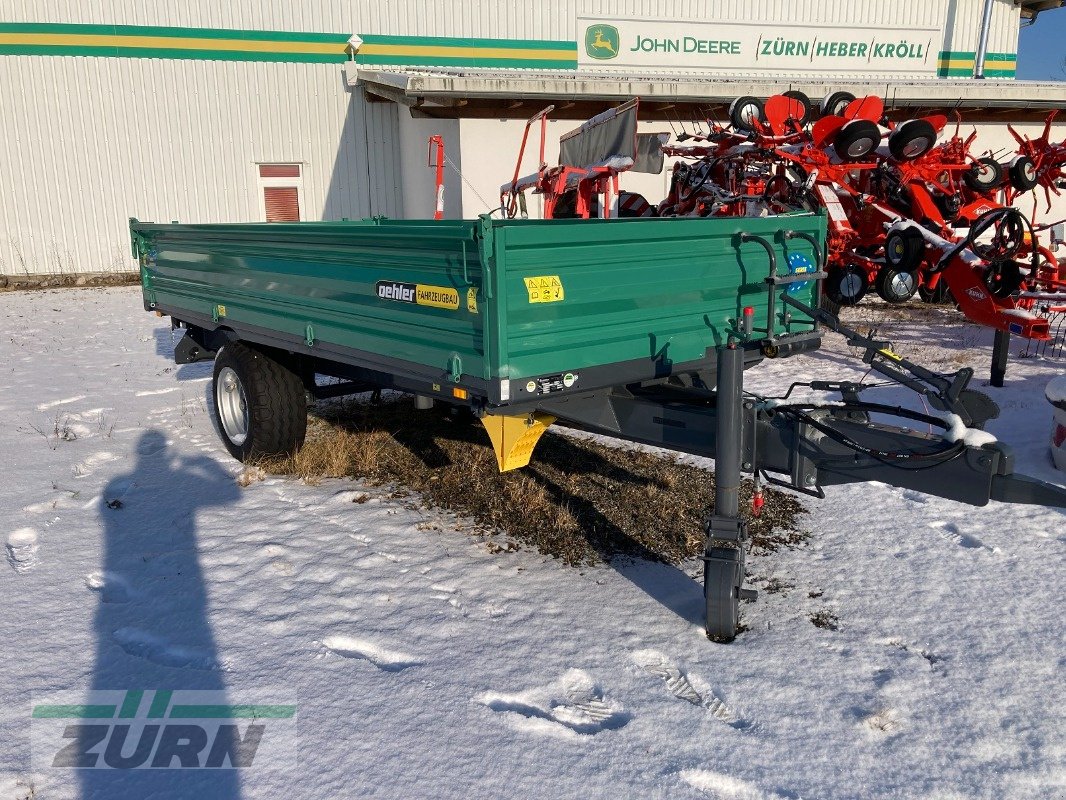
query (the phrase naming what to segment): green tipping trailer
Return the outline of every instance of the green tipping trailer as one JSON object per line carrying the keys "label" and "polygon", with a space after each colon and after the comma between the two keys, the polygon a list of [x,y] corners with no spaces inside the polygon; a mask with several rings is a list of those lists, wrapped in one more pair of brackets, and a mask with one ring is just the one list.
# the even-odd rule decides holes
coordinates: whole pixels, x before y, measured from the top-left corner
{"label": "green tipping trailer", "polygon": [[307,400],[391,387],[414,394],[418,409],[437,401],[467,406],[482,420],[503,470],[526,465],[542,432],[556,420],[618,437],[715,458],[716,494],[704,559],[708,635],[720,641],[734,638],[741,600],[754,594],[742,588],[747,528],[738,508],[741,473],[815,495],[830,484],[875,480],[983,506],[989,499],[1066,506],[1066,489],[1012,474],[1011,450],[1000,442],[978,446],[870,421],[873,412],[949,428],[942,418],[861,402],[862,384],[838,382],[810,386],[841,392],[842,403],[819,407],[758,398],[743,390],[743,370],[766,357],[778,358],[818,348],[825,325],[849,338],[872,369],[921,393],[929,404],[977,428],[997,412],[989,398],[967,388],[972,370],[940,376],[896,354],[889,345],[848,329],[820,306],[825,216],[802,213],[772,217],[579,220],[348,221],[324,223],[187,225],[129,222],[134,254],[139,260],[145,308],[168,316],[185,334],[174,349],[177,363],[214,359],[213,410],[222,442],[240,460],[293,451],[304,439]]}
{"label": "green tipping trailer", "polygon": [[[469,221],[392,221],[227,225],[175,225],[131,224],[136,254],[140,256],[146,306],[208,330],[227,329],[271,344],[387,373],[403,387],[430,396],[453,397],[456,389],[467,391],[474,405],[504,406],[543,397],[715,368],[715,352],[739,326],[746,306],[755,307],[753,328],[767,327],[769,256],[759,247],[739,247],[740,223],[721,219],[570,221],[498,220],[485,218]],[[744,230],[773,239],[787,228],[807,236],[774,243],[783,260],[790,255],[812,269],[818,257],[811,242],[825,239],[825,217],[805,213],[787,218],[745,220]],[[814,330],[811,318],[775,313],[772,339],[797,343]],[[773,287],[812,303],[815,282]]]}

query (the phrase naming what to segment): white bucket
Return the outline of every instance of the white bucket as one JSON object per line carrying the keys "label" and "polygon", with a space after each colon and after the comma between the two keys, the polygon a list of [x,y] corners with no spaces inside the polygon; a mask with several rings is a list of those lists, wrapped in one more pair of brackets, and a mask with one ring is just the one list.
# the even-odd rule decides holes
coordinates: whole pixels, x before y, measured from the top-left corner
{"label": "white bucket", "polygon": [[1053,407],[1053,416],[1051,450],[1054,464],[1057,469],[1066,471],[1066,374],[1051,380],[1048,384],[1045,391],[1045,395]]}

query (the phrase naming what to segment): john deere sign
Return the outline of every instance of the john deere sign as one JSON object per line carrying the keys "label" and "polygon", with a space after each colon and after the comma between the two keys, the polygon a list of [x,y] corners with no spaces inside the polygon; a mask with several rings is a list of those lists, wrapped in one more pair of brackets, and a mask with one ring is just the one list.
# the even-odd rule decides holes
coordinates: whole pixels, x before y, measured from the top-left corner
{"label": "john deere sign", "polygon": [[584,43],[578,63],[591,68],[638,68],[695,71],[772,71],[780,74],[803,72],[849,72],[923,75],[935,76],[943,32],[934,28],[906,29],[779,25],[752,23],[714,23],[590,17],[578,19],[578,31],[583,31]]}
{"label": "john deere sign", "polygon": [[619,53],[619,36],[617,28],[612,25],[603,24],[601,25],[591,25],[587,27],[585,37],[585,54],[590,58],[597,60],[615,59]]}

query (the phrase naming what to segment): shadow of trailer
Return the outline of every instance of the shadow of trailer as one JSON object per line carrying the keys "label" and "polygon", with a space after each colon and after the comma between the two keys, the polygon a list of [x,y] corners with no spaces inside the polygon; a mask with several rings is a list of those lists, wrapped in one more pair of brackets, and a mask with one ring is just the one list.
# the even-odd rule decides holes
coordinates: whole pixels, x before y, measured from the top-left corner
{"label": "shadow of trailer", "polygon": [[[304,441],[307,399],[387,388],[415,394],[422,408],[434,401],[466,406],[481,419],[493,443],[501,471],[526,466],[544,429],[557,421],[629,440],[714,458],[717,487],[704,550],[707,634],[719,642],[736,636],[740,602],[755,595],[743,587],[747,531],[738,496],[742,474],[819,497],[825,485],[875,480],[980,506],[992,500],[1066,507],[1066,489],[1014,474],[1010,448],[977,430],[999,411],[989,397],[968,388],[972,370],[942,376],[898,356],[888,345],[848,329],[820,306],[826,219],[821,214],[801,213],[771,217],[578,220],[365,221],[325,223],[214,225],[160,225],[130,221],[134,251],[140,262],[145,309],[171,315],[174,327],[185,330],[174,355],[179,364],[214,359],[212,396],[222,442],[241,461],[292,451]],[[764,398],[744,390],[744,368],[818,348],[826,327],[847,337],[874,371],[919,393],[942,417],[862,402],[862,383],[810,383],[813,388],[841,392],[839,403],[814,405]],[[944,435],[929,435],[875,421],[887,414],[943,429]],[[341,382],[320,387],[316,376],[331,376]]]}

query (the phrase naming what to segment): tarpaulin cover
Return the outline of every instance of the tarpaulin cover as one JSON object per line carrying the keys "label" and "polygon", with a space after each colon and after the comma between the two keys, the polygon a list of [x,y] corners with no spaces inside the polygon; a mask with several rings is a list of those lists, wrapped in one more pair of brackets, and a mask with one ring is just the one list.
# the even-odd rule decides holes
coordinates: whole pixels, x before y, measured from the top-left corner
{"label": "tarpaulin cover", "polygon": [[606,163],[614,157],[625,157],[636,161],[637,151],[637,116],[638,102],[634,100],[595,116],[560,138],[560,154],[559,161],[561,165],[583,168]]}
{"label": "tarpaulin cover", "polygon": [[632,171],[644,173],[658,174],[662,172],[664,167],[664,155],[662,147],[670,138],[669,133],[642,133],[637,136],[636,154]]}

